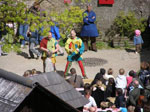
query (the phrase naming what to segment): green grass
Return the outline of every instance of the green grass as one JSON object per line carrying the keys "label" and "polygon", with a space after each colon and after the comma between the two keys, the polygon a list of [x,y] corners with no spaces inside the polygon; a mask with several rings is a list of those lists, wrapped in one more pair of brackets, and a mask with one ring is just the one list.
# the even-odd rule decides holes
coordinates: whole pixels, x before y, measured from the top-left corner
{"label": "green grass", "polygon": [[104,42],[98,42],[96,43],[97,49],[111,49],[112,48],[111,45],[110,47],[108,43]]}

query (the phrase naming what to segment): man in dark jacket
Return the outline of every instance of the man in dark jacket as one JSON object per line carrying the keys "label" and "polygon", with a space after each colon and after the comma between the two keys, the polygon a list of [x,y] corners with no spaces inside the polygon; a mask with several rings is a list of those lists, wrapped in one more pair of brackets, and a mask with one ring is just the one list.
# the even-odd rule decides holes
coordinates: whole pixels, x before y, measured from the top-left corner
{"label": "man in dark jacket", "polygon": [[137,87],[139,87],[139,83],[136,79],[133,83],[134,88],[129,94],[129,101],[131,105],[136,106],[137,104],[138,99],[140,95],[140,88]]}

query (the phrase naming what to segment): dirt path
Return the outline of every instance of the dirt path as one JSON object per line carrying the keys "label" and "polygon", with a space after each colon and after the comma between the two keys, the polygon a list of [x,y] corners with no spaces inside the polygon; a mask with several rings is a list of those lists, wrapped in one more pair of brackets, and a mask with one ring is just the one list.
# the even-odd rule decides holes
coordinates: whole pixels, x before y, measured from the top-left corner
{"label": "dirt path", "polygon": [[[112,49],[114,50],[98,50],[98,52],[94,52],[90,51],[84,53],[83,56],[85,59],[85,65],[88,65],[86,66],[85,67],[86,73],[89,78],[93,78],[98,71],[99,73],[99,69],[102,68],[106,68],[104,69],[108,70],[108,68],[112,68],[114,71],[114,75],[115,77],[118,73],[118,71],[120,68],[124,68],[126,72],[126,73],[130,70],[135,70],[135,71],[139,70],[140,60],[140,55],[133,52],[128,52],[125,50],[116,50]],[[33,59],[28,59],[28,48],[24,49],[21,50],[24,51],[20,54],[19,55],[13,52],[10,53],[6,56],[1,56],[0,59],[0,68],[10,71],[19,75],[23,75],[24,71],[35,68],[36,69],[40,71],[43,71],[42,61],[40,58],[39,60]],[[58,56],[57,59],[56,67],[58,71],[59,70],[64,71],[66,63],[66,59],[67,55],[66,52],[64,56]],[[81,75],[81,73],[80,68],[79,68],[77,63],[75,61],[71,66],[77,69],[77,73]],[[92,62],[95,61],[94,63]],[[98,66],[95,66],[96,65]]]}

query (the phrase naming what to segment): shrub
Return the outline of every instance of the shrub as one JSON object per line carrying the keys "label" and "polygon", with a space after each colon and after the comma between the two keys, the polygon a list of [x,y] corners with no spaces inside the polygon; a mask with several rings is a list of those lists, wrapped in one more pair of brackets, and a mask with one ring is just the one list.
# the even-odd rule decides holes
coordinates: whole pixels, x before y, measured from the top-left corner
{"label": "shrub", "polygon": [[126,36],[131,39],[132,38],[134,34],[134,30],[136,29],[140,29],[142,33],[145,29],[146,27],[146,19],[142,18],[139,19],[135,17],[135,16],[134,12],[128,12],[126,15],[124,12],[120,12],[119,14],[115,19],[113,24],[109,30],[108,29],[107,36],[115,36],[113,35],[118,34],[122,37]]}

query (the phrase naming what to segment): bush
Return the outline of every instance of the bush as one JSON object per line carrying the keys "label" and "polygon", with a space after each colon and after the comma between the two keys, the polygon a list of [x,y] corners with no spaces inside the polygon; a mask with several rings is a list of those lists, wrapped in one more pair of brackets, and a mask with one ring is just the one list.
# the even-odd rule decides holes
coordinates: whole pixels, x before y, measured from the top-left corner
{"label": "bush", "polygon": [[117,34],[118,34],[122,37],[128,36],[127,37],[131,39],[132,39],[132,38],[134,34],[134,30],[138,29],[141,30],[142,33],[145,29],[146,27],[146,19],[142,18],[138,19],[136,18],[134,12],[128,12],[126,15],[124,12],[120,12],[119,14],[115,19],[113,24],[109,30],[107,32],[107,36],[113,36]]}

